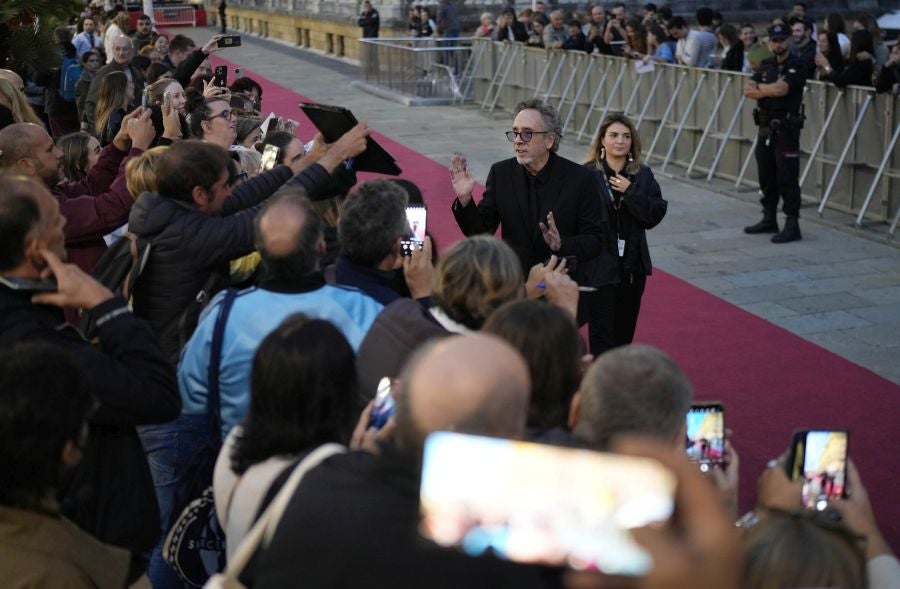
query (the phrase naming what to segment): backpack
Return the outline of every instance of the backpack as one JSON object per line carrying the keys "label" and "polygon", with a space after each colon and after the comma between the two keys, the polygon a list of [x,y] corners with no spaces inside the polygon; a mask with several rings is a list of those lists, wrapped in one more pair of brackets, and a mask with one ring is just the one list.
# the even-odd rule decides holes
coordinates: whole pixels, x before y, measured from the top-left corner
{"label": "backpack", "polygon": [[75,87],[82,74],[82,68],[77,57],[67,57],[63,59],[60,72],[59,95],[67,102],[74,103],[76,100],[75,91]]}
{"label": "backpack", "polygon": [[[149,241],[127,230],[112,244],[98,261],[92,272],[93,277],[116,294],[122,296],[129,301],[137,281],[149,258],[151,246]],[[90,339],[95,336],[95,327],[87,313],[82,313],[79,327],[84,335]]]}

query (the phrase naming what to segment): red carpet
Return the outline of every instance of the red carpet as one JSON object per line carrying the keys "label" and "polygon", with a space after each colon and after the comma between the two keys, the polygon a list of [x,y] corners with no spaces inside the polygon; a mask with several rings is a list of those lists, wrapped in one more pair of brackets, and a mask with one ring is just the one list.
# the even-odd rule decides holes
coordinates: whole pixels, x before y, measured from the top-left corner
{"label": "red carpet", "polygon": [[[855,364],[666,273],[657,271],[648,282],[636,341],[656,345],[671,355],[687,373],[700,400],[722,400],[726,406],[726,425],[734,431],[734,441],[741,458],[741,509],[749,509],[755,499],[757,479],[769,459],[778,456],[787,446],[794,427],[842,428],[850,431],[849,450],[870,493],[881,528],[896,551],[900,548],[900,503],[895,500],[900,460],[895,451],[900,445],[897,422],[900,415],[900,387]],[[403,176],[420,186],[430,209],[429,230],[444,247],[463,237],[449,211],[451,193],[448,169],[377,132],[372,135],[398,160]],[[244,73],[258,81],[264,88],[264,115],[271,111],[301,121],[298,136],[308,141],[316,131],[295,105],[305,97],[243,69]],[[355,112],[358,119],[366,120],[366,112]],[[231,64],[214,56],[215,64]],[[362,173],[360,180],[376,176]],[[368,121],[376,129],[379,121]]]}

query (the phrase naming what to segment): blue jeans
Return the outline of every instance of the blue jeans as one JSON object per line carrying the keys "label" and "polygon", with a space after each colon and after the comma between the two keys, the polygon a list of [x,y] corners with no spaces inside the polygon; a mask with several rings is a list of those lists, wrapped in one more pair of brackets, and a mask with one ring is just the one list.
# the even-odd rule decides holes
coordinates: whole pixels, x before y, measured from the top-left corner
{"label": "blue jeans", "polygon": [[188,472],[187,468],[194,455],[205,443],[209,437],[207,416],[183,415],[166,424],[138,427],[139,435],[146,454],[153,479],[159,507],[162,538],[151,554],[148,575],[154,589],[179,589],[184,586],[176,573],[172,570],[162,557],[161,551],[173,514],[176,491]]}

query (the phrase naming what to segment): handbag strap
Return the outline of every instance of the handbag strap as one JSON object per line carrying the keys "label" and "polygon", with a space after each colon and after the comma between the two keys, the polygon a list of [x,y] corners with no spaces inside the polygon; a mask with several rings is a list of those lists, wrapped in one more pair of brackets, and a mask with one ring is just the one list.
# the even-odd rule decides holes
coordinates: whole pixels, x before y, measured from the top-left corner
{"label": "handbag strap", "polygon": [[298,464],[274,499],[244,538],[233,557],[229,561],[223,575],[228,579],[237,579],[259,548],[268,546],[276,530],[282,516],[301,481],[307,472],[313,469],[330,456],[346,452],[346,447],[336,443],[328,443],[319,447],[310,453]]}
{"label": "handbag strap", "polygon": [[237,293],[236,289],[228,288],[225,293],[213,330],[207,378],[208,388],[207,403],[208,423],[210,440],[214,442],[221,440],[221,420],[220,409],[221,405],[220,390],[220,370],[224,333],[229,314]]}

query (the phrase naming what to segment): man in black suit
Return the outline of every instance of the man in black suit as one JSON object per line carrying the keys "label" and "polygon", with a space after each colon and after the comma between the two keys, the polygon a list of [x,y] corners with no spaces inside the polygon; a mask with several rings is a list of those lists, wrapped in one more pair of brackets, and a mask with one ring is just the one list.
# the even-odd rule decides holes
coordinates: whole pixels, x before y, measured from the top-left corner
{"label": "man in black suit", "polygon": [[563,257],[574,256],[583,262],[602,253],[607,221],[595,177],[589,169],[556,154],[562,133],[559,118],[554,109],[535,99],[518,104],[512,130],[506,133],[514,148],[515,157],[494,164],[489,172],[482,201],[476,206],[472,197],[475,182],[467,168],[465,158],[459,154],[453,156],[450,172],[456,198],[452,207],[457,223],[465,235],[492,234],[502,225],[501,236],[516,251],[526,276],[533,265],[546,261],[552,254]]}

